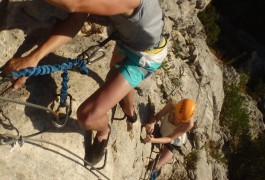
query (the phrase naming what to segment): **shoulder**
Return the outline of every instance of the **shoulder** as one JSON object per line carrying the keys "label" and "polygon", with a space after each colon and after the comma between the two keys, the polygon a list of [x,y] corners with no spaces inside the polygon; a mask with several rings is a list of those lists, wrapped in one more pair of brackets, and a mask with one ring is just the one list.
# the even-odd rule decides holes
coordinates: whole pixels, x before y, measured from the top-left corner
{"label": "shoulder", "polygon": [[194,120],[191,118],[189,121],[184,123],[187,127],[191,129],[194,125]]}
{"label": "shoulder", "polygon": [[[100,15],[104,15],[108,16],[122,14],[127,14],[131,12],[135,9],[141,4],[141,0],[91,0],[77,0],[73,1],[67,0],[62,0],[62,3],[58,5],[65,9],[69,12],[73,13],[80,12],[93,14]],[[50,3],[54,2],[54,0],[49,0]]]}

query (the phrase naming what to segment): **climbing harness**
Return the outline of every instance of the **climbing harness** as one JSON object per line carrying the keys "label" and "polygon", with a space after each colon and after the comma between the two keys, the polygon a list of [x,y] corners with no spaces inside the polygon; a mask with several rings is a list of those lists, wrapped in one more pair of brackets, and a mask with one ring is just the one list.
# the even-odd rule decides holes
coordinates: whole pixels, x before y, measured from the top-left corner
{"label": "climbing harness", "polygon": [[[51,65],[43,65],[35,67],[31,67],[12,72],[6,75],[3,72],[3,66],[0,70],[0,84],[6,82],[10,82],[11,79],[15,78],[28,77],[32,76],[47,75],[59,71],[63,71],[61,75],[62,79],[61,86],[61,91],[59,95],[60,97],[60,102],[58,107],[56,111],[54,111],[50,108],[23,101],[3,96],[12,88],[12,85],[8,86],[4,91],[0,92],[0,101],[10,102],[15,103],[42,110],[47,112],[53,115],[54,119],[52,121],[53,126],[57,128],[63,128],[67,123],[72,111],[72,96],[68,92],[68,85],[69,79],[68,74],[68,70],[78,70],[82,74],[87,75],[89,71],[86,65],[94,63],[105,57],[105,53],[102,47],[106,45],[110,40],[115,40],[115,35],[114,33],[97,45],[90,46],[89,48],[79,55],[74,59],[69,59],[65,62],[61,64]],[[84,167],[87,169],[100,179],[92,170],[94,170],[102,176],[108,179],[110,179],[98,170],[105,166],[106,160],[106,153],[105,156],[104,165],[100,168],[96,168],[84,159],[80,157],[72,152],[58,145],[51,142],[40,139],[31,138],[46,131],[52,127],[49,127],[41,131],[27,136],[4,134],[0,134],[0,145],[13,145],[17,143],[21,146],[25,143],[39,142],[46,143],[60,148],[75,156],[85,162],[90,168]],[[66,109],[64,114],[62,117],[61,109]]]}

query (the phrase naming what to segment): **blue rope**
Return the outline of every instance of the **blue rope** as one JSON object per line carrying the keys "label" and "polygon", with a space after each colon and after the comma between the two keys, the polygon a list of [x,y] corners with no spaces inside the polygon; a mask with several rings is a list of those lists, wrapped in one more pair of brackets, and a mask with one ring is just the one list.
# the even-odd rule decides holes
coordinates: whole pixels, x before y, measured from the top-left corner
{"label": "blue rope", "polygon": [[69,59],[65,62],[60,65],[43,65],[35,67],[31,67],[19,70],[20,71],[15,71],[11,72],[8,76],[13,78],[28,77],[32,76],[45,75],[49,74],[62,70],[69,70],[74,68],[72,67],[77,67],[79,70],[81,74],[88,74],[88,69],[86,66],[86,62],[78,58],[74,59]]}
{"label": "blue rope", "polygon": [[61,87],[60,100],[60,104],[61,106],[65,106],[66,105],[66,101],[68,94],[68,83],[69,81],[68,72],[69,71],[65,70],[64,71],[61,75],[62,79],[63,79],[61,83]]}
{"label": "blue rope", "polygon": [[86,66],[86,61],[83,60],[79,58],[75,58],[77,59],[69,59],[65,62],[60,65],[56,64],[57,65],[44,65],[22,69],[18,71],[14,71],[9,74],[8,77],[15,78],[27,77],[34,76],[42,75],[46,75],[62,70],[63,72],[61,75],[62,78],[60,98],[60,103],[63,107],[64,106],[68,95],[68,85],[67,85],[69,81],[68,72],[67,70],[72,70],[70,69],[76,68],[82,74],[88,75],[88,69]]}

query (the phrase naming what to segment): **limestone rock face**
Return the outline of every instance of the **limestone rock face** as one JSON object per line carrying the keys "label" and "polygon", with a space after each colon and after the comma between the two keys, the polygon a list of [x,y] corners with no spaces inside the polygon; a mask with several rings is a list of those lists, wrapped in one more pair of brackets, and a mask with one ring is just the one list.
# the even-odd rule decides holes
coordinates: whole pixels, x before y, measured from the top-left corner
{"label": "limestone rock face", "polygon": [[[135,95],[135,108],[138,113],[138,121],[132,125],[124,121],[115,121],[111,123],[112,130],[108,147],[106,166],[98,171],[84,168],[81,160],[84,156],[84,144],[87,140],[89,134],[77,124],[76,111],[80,104],[103,84],[109,69],[109,63],[114,46],[114,42],[110,42],[105,48],[106,55],[104,59],[89,66],[89,72],[88,76],[73,71],[69,72],[69,92],[72,96],[72,113],[67,126],[61,129],[50,128],[46,131],[33,137],[39,140],[33,143],[21,142],[21,147],[17,144],[13,146],[7,145],[0,145],[1,152],[0,163],[1,170],[0,175],[3,179],[105,179],[138,179],[146,177],[145,167],[148,163],[148,158],[151,152],[151,145],[141,143],[140,139],[144,134],[143,123],[147,121],[152,111],[156,112],[162,108],[169,99],[179,100],[183,98],[191,98],[195,100],[198,107],[195,114],[196,125],[188,135],[188,141],[181,149],[179,153],[170,164],[166,164],[163,168],[159,179],[196,179],[200,180],[213,179],[226,179],[226,166],[215,161],[208,154],[204,144],[210,141],[221,143],[223,142],[219,125],[219,116],[224,98],[223,85],[223,67],[218,62],[205,43],[205,35],[201,24],[197,17],[197,13],[203,9],[210,2],[206,0],[178,1],[172,0],[159,0],[165,12],[165,31],[169,36],[169,53],[163,65],[148,79],[142,82],[139,87],[142,92]],[[58,20],[62,20],[67,17],[67,13],[42,1],[30,1],[2,0],[0,6],[1,17],[0,32],[0,66],[4,65],[11,58],[23,56],[34,49],[42,41],[47,37],[51,28]],[[44,111],[14,103],[1,102],[0,125],[0,134],[8,133],[17,136],[26,136],[46,129],[51,126],[52,115]],[[23,88],[10,91],[3,96],[13,98],[52,108],[57,103],[53,94],[60,93],[61,83],[61,72],[57,72],[50,75],[31,77]],[[52,64],[61,63],[70,58],[74,58],[90,46],[95,44],[107,36],[105,29],[102,33],[89,36],[81,32],[70,42],[59,48],[43,59],[42,64]],[[123,113],[118,105],[114,117],[122,117]],[[197,160],[189,159],[195,148]],[[110,111],[108,116],[112,116],[114,111]],[[96,166],[103,166],[103,162]],[[1,88],[8,87],[3,84]],[[149,106],[151,102],[153,109]]]}

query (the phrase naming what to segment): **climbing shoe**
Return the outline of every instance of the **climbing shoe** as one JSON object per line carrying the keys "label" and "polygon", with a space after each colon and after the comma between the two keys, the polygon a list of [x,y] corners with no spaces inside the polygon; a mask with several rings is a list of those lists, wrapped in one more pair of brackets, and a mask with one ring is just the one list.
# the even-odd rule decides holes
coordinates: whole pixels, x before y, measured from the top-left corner
{"label": "climbing shoe", "polygon": [[135,123],[137,120],[137,115],[135,111],[133,112],[133,116],[130,116],[126,114],[123,110],[124,104],[123,100],[122,99],[119,103],[119,104],[121,108],[124,113],[125,117],[124,115],[124,119],[126,116],[127,121],[131,123]]}
{"label": "climbing shoe", "polygon": [[137,120],[137,115],[135,111],[134,110],[134,115],[132,116],[128,116],[128,115],[124,113],[126,117],[128,122],[133,123],[135,123]]}
{"label": "climbing shoe", "polygon": [[150,180],[156,180],[161,173],[161,169],[157,170],[153,170],[150,175]]}
{"label": "climbing shoe", "polygon": [[[111,128],[108,135],[108,138],[101,141],[98,140],[96,136],[94,139],[94,141],[90,149],[86,149],[85,155],[85,159],[89,164],[86,163],[84,164],[85,166],[90,165],[94,166],[95,165],[102,160],[102,159],[107,151],[107,147],[111,130]],[[109,127],[110,129],[110,126]]]}

